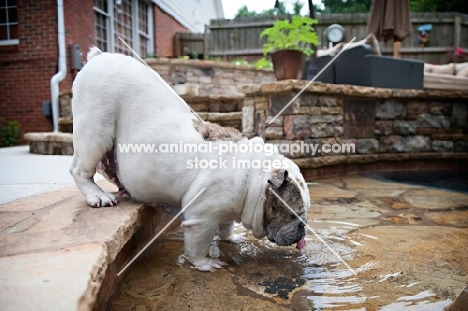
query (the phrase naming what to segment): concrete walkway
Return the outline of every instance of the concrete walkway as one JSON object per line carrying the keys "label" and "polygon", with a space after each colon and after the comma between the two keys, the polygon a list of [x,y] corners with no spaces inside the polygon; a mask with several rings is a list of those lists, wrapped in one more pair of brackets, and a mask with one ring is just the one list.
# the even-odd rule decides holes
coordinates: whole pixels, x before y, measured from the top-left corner
{"label": "concrete walkway", "polygon": [[[18,147],[0,148],[0,204],[35,195],[60,189],[65,187],[74,185],[74,181],[68,170],[72,160],[72,156],[62,156],[30,154],[28,145]],[[95,180],[103,180],[102,176],[97,175]]]}
{"label": "concrete walkway", "polygon": [[43,155],[29,154],[29,146],[19,146],[21,147],[0,148],[0,204],[46,192],[57,190],[74,184],[73,180],[68,170],[72,160],[72,156],[47,156]]}

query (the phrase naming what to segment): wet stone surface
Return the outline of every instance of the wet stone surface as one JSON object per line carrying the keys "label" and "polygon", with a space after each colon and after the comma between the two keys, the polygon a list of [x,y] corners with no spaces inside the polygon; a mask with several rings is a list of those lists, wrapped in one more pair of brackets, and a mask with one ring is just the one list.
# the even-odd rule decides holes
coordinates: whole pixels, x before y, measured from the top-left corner
{"label": "wet stone surface", "polygon": [[199,272],[186,263],[181,267],[176,264],[179,255],[183,253],[182,231],[173,232],[157,243],[153,254],[133,269],[110,305],[111,310],[443,310],[452,303],[468,284],[468,249],[465,244],[468,239],[468,194],[399,183],[394,183],[356,176],[315,181],[310,187],[312,205],[308,215],[309,225],[319,235],[357,272],[356,276],[309,231],[306,237],[307,245],[301,252],[293,247],[279,247],[266,240],[256,240],[240,226],[236,226],[237,233],[246,234],[250,241],[235,245],[222,241],[213,243],[212,254],[220,257],[228,266],[213,273]]}

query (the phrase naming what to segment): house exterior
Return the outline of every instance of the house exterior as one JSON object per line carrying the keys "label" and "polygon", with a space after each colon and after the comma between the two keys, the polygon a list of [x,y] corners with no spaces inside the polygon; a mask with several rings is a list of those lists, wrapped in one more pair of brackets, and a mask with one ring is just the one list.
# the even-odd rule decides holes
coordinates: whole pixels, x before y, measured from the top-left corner
{"label": "house exterior", "polygon": [[10,121],[18,121],[23,132],[45,132],[54,130],[50,116],[44,116],[49,112],[51,99],[51,79],[60,69],[59,53],[60,21],[62,17],[66,60],[66,69],[64,77],[58,85],[60,92],[69,92],[74,79],[85,59],[89,46],[96,45],[102,50],[127,54],[131,53],[117,37],[120,37],[142,56],[155,55],[169,57],[173,56],[173,37],[176,32],[202,32],[205,24],[211,19],[223,18],[221,0],[61,0],[5,0],[0,2],[0,116],[3,125]]}

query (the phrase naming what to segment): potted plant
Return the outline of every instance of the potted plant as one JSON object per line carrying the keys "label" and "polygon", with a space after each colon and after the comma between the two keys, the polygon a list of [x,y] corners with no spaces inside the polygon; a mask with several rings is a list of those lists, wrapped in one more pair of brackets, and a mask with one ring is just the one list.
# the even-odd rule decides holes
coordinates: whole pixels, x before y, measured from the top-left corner
{"label": "potted plant", "polygon": [[266,29],[260,34],[261,38],[266,37],[266,42],[263,46],[263,51],[264,55],[270,53],[277,80],[294,79],[300,79],[304,70],[305,58],[313,54],[312,45],[317,45],[318,38],[313,25],[317,23],[317,20],[306,16],[293,16],[291,20],[277,20],[272,27]]}

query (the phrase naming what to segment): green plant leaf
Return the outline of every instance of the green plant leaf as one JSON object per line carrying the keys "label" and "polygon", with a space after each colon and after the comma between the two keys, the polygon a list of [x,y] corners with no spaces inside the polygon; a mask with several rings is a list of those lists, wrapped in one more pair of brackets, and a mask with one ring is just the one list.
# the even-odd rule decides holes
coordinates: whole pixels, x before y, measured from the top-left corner
{"label": "green plant leaf", "polygon": [[314,52],[310,45],[317,45],[318,41],[318,37],[313,26],[319,21],[306,16],[294,16],[289,20],[279,20],[274,23],[273,26],[262,31],[260,35],[261,38],[266,37],[266,42],[263,46],[263,53],[266,55],[274,50],[288,49],[300,51],[309,56]]}
{"label": "green plant leaf", "polygon": [[273,66],[271,62],[264,57],[258,60],[254,63],[256,69],[263,69],[265,68],[269,69],[273,68]]}

